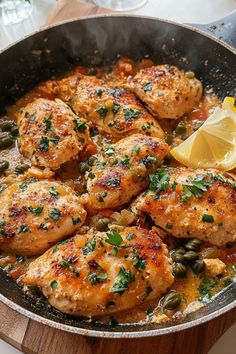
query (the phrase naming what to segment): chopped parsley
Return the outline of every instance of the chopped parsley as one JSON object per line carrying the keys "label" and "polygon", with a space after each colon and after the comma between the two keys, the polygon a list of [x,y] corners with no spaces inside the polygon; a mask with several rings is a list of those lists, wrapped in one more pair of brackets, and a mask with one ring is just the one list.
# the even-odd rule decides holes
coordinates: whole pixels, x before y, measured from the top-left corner
{"label": "chopped parsley", "polygon": [[146,313],[149,315],[153,313],[154,309],[150,306],[148,306],[146,310]]}
{"label": "chopped parsley", "polygon": [[173,224],[167,223],[166,225],[166,229],[171,229],[169,230],[173,229]]}
{"label": "chopped parsley", "polygon": [[104,241],[110,244],[111,245],[116,246],[120,246],[123,241],[123,240],[120,234],[114,231],[109,232],[111,233],[107,233],[108,238]]}
{"label": "chopped parsley", "polygon": [[21,225],[20,226],[19,233],[27,233],[25,232],[29,231],[29,229],[27,225],[23,224]]}
{"label": "chopped parsley", "polygon": [[80,217],[75,217],[77,218],[72,218],[72,222],[74,226],[75,225],[79,223],[80,223],[81,220]]}
{"label": "chopped parsley", "polygon": [[207,298],[211,298],[212,296],[212,291],[216,286],[217,284],[218,283],[213,280],[208,278],[204,278],[201,282],[198,288],[198,290],[201,296],[201,298],[204,298],[206,296]]}
{"label": "chopped parsley", "polygon": [[89,172],[88,174],[88,178],[93,179],[95,178],[95,174],[93,172]]}
{"label": "chopped parsley", "polygon": [[105,91],[109,94],[112,94],[113,96],[117,98],[117,97],[121,96],[124,92],[124,90],[120,89],[115,89],[109,88]]}
{"label": "chopped parsley", "polygon": [[91,138],[92,137],[96,136],[96,134],[97,136],[99,132],[97,128],[95,127],[90,127],[89,130]]}
{"label": "chopped parsley", "polygon": [[80,132],[84,132],[86,129],[86,122],[82,121],[78,120],[80,119],[75,119],[77,120],[74,120],[75,126],[75,131]]}
{"label": "chopped parsley", "polygon": [[184,194],[181,197],[181,201],[182,201],[186,202],[189,198],[193,196],[199,199],[200,198],[202,197],[204,192],[208,190],[208,189],[211,185],[211,181],[209,181],[205,180],[205,176],[201,175],[197,175],[194,179],[190,179],[188,183],[182,185]]}
{"label": "chopped parsley", "polygon": [[62,216],[61,217],[61,212],[58,208],[54,208],[53,210],[49,212],[49,214],[50,218],[51,218],[56,221],[60,220]]}
{"label": "chopped parsley", "polygon": [[49,191],[51,195],[56,196],[60,195],[59,194],[57,190],[52,186]]}
{"label": "chopped parsley", "polygon": [[52,280],[54,281],[51,281],[50,285],[52,289],[56,288],[58,284],[56,280]]}
{"label": "chopped parsley", "polygon": [[156,165],[157,165],[158,161],[157,157],[153,155],[150,155],[150,154],[146,156],[142,161],[146,168],[150,168],[152,164],[152,163]]}
{"label": "chopped parsley", "polygon": [[26,211],[30,212],[35,216],[39,216],[42,212],[44,208],[44,206],[40,206],[35,208],[31,207],[25,207],[24,205],[23,209]]}
{"label": "chopped parsley", "polygon": [[90,241],[86,240],[85,245],[86,246],[82,249],[83,255],[87,255],[89,253],[94,251],[96,246],[96,239],[94,238]]}
{"label": "chopped parsley", "polygon": [[103,148],[104,154],[109,156],[114,154],[115,150],[116,149],[112,146],[108,146],[104,148],[104,150]]}
{"label": "chopped parsley", "polygon": [[55,144],[59,144],[58,143],[60,139],[60,137],[58,136],[53,136],[49,139],[50,141],[51,142]]}
{"label": "chopped parsley", "polygon": [[131,262],[134,266],[135,268],[139,270],[140,269],[145,269],[146,264],[144,260],[138,255],[137,250],[135,253],[134,251],[134,256],[135,256],[131,261]]}
{"label": "chopped parsley", "polygon": [[114,293],[118,293],[121,295],[122,295],[124,291],[128,289],[129,282],[130,283],[131,283],[135,281],[135,276],[130,270],[126,270],[126,269],[122,267],[119,272],[116,278],[116,280],[111,289],[110,287],[110,292]]}
{"label": "chopped parsley", "polygon": [[43,152],[47,152],[49,149],[49,141],[47,137],[41,137],[39,144],[39,149]]}
{"label": "chopped parsley", "polygon": [[107,186],[109,186],[116,187],[120,185],[120,179],[118,178],[114,178],[112,179],[108,179],[107,182]]}
{"label": "chopped parsley", "polygon": [[120,160],[120,162],[123,166],[128,167],[129,167],[129,160],[128,156],[126,156]]}
{"label": "chopped parsley", "polygon": [[100,118],[104,119],[106,116],[108,112],[108,108],[104,105],[102,106],[96,111],[100,116]]}
{"label": "chopped parsley", "polygon": [[119,104],[116,102],[114,102],[112,110],[112,112],[114,115],[118,112],[120,108],[120,104]]}
{"label": "chopped parsley", "polygon": [[152,125],[153,127],[153,122],[147,122],[146,125],[142,126],[142,129],[143,131],[151,129]]}
{"label": "chopped parsley", "polygon": [[133,119],[140,115],[143,112],[139,110],[134,110],[131,108],[129,109],[123,109],[124,116],[126,121],[132,120]]}
{"label": "chopped parsley", "polygon": [[146,92],[151,91],[153,86],[151,82],[147,82],[147,83],[143,85],[143,90]]}
{"label": "chopped parsley", "polygon": [[27,179],[22,183],[19,185],[19,188],[23,191],[25,191],[27,188],[29,184],[37,182],[39,180],[36,178],[29,178]]}
{"label": "chopped parsley", "polygon": [[52,251],[52,255],[53,254],[59,251],[57,244],[53,249]]}
{"label": "chopped parsley", "polygon": [[105,192],[101,195],[99,195],[98,200],[99,202],[103,203],[105,198],[106,198],[107,194],[107,192]]}
{"label": "chopped parsley", "polygon": [[214,221],[214,217],[211,215],[207,214],[203,214],[202,217],[202,221],[204,222],[213,223]]}
{"label": "chopped parsley", "polygon": [[41,230],[48,231],[48,227],[44,224],[42,222],[39,226],[40,231]]}
{"label": "chopped parsley", "polygon": [[100,97],[102,96],[103,90],[100,88],[96,88],[96,90],[95,90],[97,95]]}
{"label": "chopped parsley", "polygon": [[134,238],[135,237],[135,233],[134,232],[130,232],[127,236],[127,238],[126,236],[127,240],[130,240]]}
{"label": "chopped parsley", "polygon": [[108,276],[107,273],[103,272],[102,272],[98,274],[94,272],[91,272],[87,277],[87,279],[92,283],[90,284],[94,285],[98,283],[100,283],[106,280]]}
{"label": "chopped parsley", "polygon": [[52,123],[51,118],[52,112],[48,113],[45,117],[43,121],[45,125],[44,132],[47,132],[51,130],[51,127]]}
{"label": "chopped parsley", "polygon": [[131,156],[133,156],[134,151],[136,154],[137,155],[138,155],[140,151],[140,147],[138,145],[134,145],[131,149]]}
{"label": "chopped parsley", "polygon": [[168,173],[168,169],[164,168],[161,168],[156,171],[156,174],[152,175],[149,175],[150,182],[149,187],[150,190],[155,192],[158,193],[161,191],[166,191],[167,187],[169,184],[170,178]]}
{"label": "chopped parsley", "polygon": [[36,113],[35,113],[31,115],[28,114],[29,118],[29,122],[32,123],[35,121],[36,117]]}
{"label": "chopped parsley", "polygon": [[16,260],[18,263],[23,263],[25,259],[24,256],[18,256],[17,255]]}

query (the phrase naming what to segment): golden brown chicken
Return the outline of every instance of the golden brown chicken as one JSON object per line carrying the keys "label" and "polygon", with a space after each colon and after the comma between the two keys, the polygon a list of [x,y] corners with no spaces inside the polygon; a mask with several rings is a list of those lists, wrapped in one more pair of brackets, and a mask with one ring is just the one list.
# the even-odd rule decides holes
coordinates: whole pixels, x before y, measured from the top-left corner
{"label": "golden brown chicken", "polygon": [[89,130],[85,120],[75,115],[72,111],[65,103],[58,99],[54,101],[42,98],[38,98],[26,106],[20,116],[18,121],[20,137],[19,139],[20,149],[21,153],[30,159],[33,165],[44,167],[48,167],[52,169],[58,169],[60,165],[72,159],[80,152],[81,152],[90,141]]}
{"label": "golden brown chicken", "polygon": [[77,114],[83,114],[90,121],[101,131],[118,138],[126,136],[137,132],[156,137],[163,138],[164,134],[158,123],[148,112],[133,93],[118,88],[114,88],[107,84],[103,81],[93,76],[88,76],[77,74],[69,77],[58,82],[58,93],[59,97],[70,105]]}
{"label": "golden brown chicken", "polygon": [[30,285],[37,285],[48,299],[51,305],[62,312],[75,315],[90,316],[109,314],[131,308],[145,301],[158,298],[173,282],[171,263],[166,247],[158,236],[157,232],[134,227],[130,227],[119,232],[111,229],[108,233],[91,231],[86,235],[77,235],[50,249],[43,255],[31,263],[23,283]]}
{"label": "golden brown chicken", "polygon": [[174,66],[164,65],[157,66],[154,66],[142,69],[134,76],[126,86],[132,91],[146,104],[153,114],[159,118],[169,118],[176,119],[181,117],[192,109],[199,101],[202,95],[202,87],[201,82],[194,77],[194,75],[190,75],[190,79],[185,73]]}
{"label": "golden brown chicken", "polygon": [[87,176],[88,180],[87,184],[87,188],[89,195],[89,203],[92,208],[100,209],[113,208],[117,207],[129,202],[133,196],[137,195],[148,186],[148,174],[153,173],[162,162],[169,150],[168,145],[162,140],[139,134],[135,134],[121,140],[114,145],[104,147],[102,152],[92,170]]}
{"label": "golden brown chicken", "polygon": [[149,215],[154,222],[169,233],[178,238],[184,238],[195,237],[208,242],[214,245],[220,246],[230,242],[236,242],[236,183],[229,177],[214,170],[201,170],[186,168],[171,168],[169,169],[158,169],[156,174],[151,176],[150,191],[142,194],[135,200],[132,206],[132,210],[142,219],[142,216]]}
{"label": "golden brown chicken", "polygon": [[0,212],[0,250],[8,250],[18,254],[27,255],[34,255],[42,253],[53,244],[68,235],[79,229],[86,219],[86,212],[80,203],[78,198],[71,188],[59,182],[42,180],[38,181],[34,178],[30,178],[21,182],[12,184],[0,194],[1,211]]}

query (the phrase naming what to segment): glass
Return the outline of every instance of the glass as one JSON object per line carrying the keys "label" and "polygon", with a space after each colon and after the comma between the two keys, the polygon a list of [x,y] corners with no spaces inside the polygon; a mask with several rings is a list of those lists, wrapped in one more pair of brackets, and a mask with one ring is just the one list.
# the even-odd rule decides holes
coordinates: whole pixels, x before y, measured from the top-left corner
{"label": "glass", "polygon": [[115,10],[122,11],[126,10],[127,11],[135,9],[140,7],[144,5],[148,0],[94,0],[94,3],[97,5],[101,7],[108,8]]}
{"label": "glass", "polygon": [[28,18],[32,11],[32,0],[0,0],[0,24],[7,25],[11,24],[18,23]]}

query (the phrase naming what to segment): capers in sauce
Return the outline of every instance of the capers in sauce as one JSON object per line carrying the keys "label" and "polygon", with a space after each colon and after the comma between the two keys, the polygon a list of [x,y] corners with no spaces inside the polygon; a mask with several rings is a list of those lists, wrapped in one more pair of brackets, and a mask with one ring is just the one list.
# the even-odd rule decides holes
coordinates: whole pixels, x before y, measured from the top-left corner
{"label": "capers in sauce", "polygon": [[96,222],[95,226],[98,231],[107,231],[108,229],[108,225],[110,222],[110,220],[106,218],[102,218],[100,219]]}
{"label": "capers in sauce", "polygon": [[195,73],[191,71],[187,71],[186,73],[185,71],[185,76],[186,78],[191,79],[195,77]]}
{"label": "capers in sauce", "polygon": [[177,291],[173,290],[165,296],[162,301],[161,305],[164,311],[165,310],[173,310],[177,308],[180,304],[182,300],[181,297],[181,296]]}
{"label": "capers in sauce", "polygon": [[185,251],[184,247],[180,247],[176,248],[172,251],[176,253],[182,254],[182,255],[186,253],[186,249]]}
{"label": "capers in sauce", "polygon": [[187,130],[184,122],[179,122],[175,129],[175,132],[177,136],[180,136],[186,134]]}
{"label": "capers in sauce", "polygon": [[205,262],[202,260],[197,260],[193,263],[192,267],[192,271],[196,274],[202,273],[205,269]]}
{"label": "capers in sauce", "polygon": [[80,173],[84,173],[83,174],[88,171],[89,171],[91,167],[88,162],[81,162],[79,168]]}
{"label": "capers in sauce", "polygon": [[10,120],[4,120],[6,121],[1,121],[0,124],[0,129],[3,131],[9,131],[15,126],[15,122]]}
{"label": "capers in sauce", "polygon": [[15,172],[18,174],[22,174],[28,170],[30,166],[27,164],[20,164],[22,165],[17,165],[15,168]]}
{"label": "capers in sauce", "polygon": [[190,262],[190,263],[195,261],[199,258],[197,253],[193,251],[189,251],[185,253],[183,257],[184,257],[185,261]]}
{"label": "capers in sauce", "polygon": [[184,254],[182,254],[178,252],[174,251],[176,252],[172,252],[171,255],[172,260],[176,262],[185,263],[186,261],[185,257],[184,259]]}
{"label": "capers in sauce", "polygon": [[9,162],[7,160],[4,160],[0,161],[0,173],[4,172],[5,170],[9,168]]}
{"label": "capers in sauce", "polygon": [[172,270],[173,268],[173,273],[175,277],[185,277],[186,275],[187,269],[185,265],[181,263],[177,262],[174,262],[173,265]]}
{"label": "capers in sauce", "polygon": [[165,138],[165,142],[169,145],[171,145],[173,142],[173,135],[170,133],[168,133]]}
{"label": "capers in sauce", "polygon": [[18,135],[19,131],[17,127],[15,126],[13,126],[10,131],[11,135],[13,135],[15,137]]}
{"label": "capers in sauce", "polygon": [[1,150],[8,148],[13,145],[14,141],[14,139],[9,135],[5,136],[0,138],[0,149],[3,149]]}
{"label": "capers in sauce", "polygon": [[97,159],[96,156],[93,155],[89,157],[88,160],[89,165],[92,166],[96,160]]}
{"label": "capers in sauce", "polygon": [[186,249],[192,251],[198,251],[202,243],[200,240],[196,239],[191,239],[193,240],[188,241],[185,246]]}

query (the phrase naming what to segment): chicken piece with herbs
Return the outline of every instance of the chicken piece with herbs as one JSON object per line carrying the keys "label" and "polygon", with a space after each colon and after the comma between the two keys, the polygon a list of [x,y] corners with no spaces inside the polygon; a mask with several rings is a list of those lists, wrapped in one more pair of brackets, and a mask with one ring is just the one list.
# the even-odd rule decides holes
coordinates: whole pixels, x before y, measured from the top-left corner
{"label": "chicken piece with herbs", "polygon": [[101,80],[93,76],[88,76],[77,74],[69,77],[58,82],[58,94],[61,99],[68,103],[77,114],[82,114],[97,127],[100,131],[108,134],[116,138],[118,138],[135,133],[141,133],[156,137],[163,138],[164,134],[158,123],[148,112],[134,94],[123,89],[115,88]]}
{"label": "chicken piece with herbs", "polygon": [[80,118],[72,112],[72,110],[65,103],[58,99],[54,101],[42,98],[38,98],[26,106],[20,115],[18,122],[20,138],[19,139],[20,150],[23,155],[31,160],[32,164],[41,167],[48,167],[55,170],[59,168],[60,165],[72,159],[85,148],[87,144],[91,142],[89,134],[89,130],[84,119]]}
{"label": "chicken piece with herbs", "polygon": [[199,102],[202,95],[202,85],[200,81],[195,78],[193,73],[185,73],[174,66],[164,65],[160,65],[158,66],[154,66],[142,69],[131,79],[127,85],[127,87],[139,97],[148,107],[153,114],[158,118],[167,118],[176,119],[181,117],[188,112]]}
{"label": "chicken piece with herbs", "polygon": [[221,246],[236,241],[236,183],[228,176],[213,170],[205,170],[185,168],[163,168],[157,170],[156,174],[150,176],[151,181],[149,187],[150,191],[142,193],[134,202],[132,206],[132,211],[137,214],[142,224],[142,218],[146,215],[151,217],[155,224],[174,236],[178,238],[185,238],[194,237],[217,246]]}
{"label": "chicken piece with herbs", "polygon": [[121,140],[115,144],[104,147],[95,164],[91,172],[87,176],[87,188],[89,196],[89,203],[92,208],[99,209],[114,208],[125,204],[129,202],[131,198],[137,195],[147,187],[148,183],[148,173],[154,173],[163,160],[169,150],[168,146],[163,140],[139,134],[135,134]]}
{"label": "chicken piece with herbs", "polygon": [[30,178],[18,183],[14,183],[4,190],[0,195],[1,208],[0,215],[0,250],[7,250],[20,255],[34,255],[41,254],[52,245],[66,236],[78,230],[84,222],[86,218],[86,212],[80,203],[79,199],[71,188],[59,182],[43,180],[39,181],[35,178]]}
{"label": "chicken piece with herbs", "polygon": [[55,246],[30,264],[26,275],[23,281],[27,285],[35,285],[39,287],[52,306],[64,313],[89,317],[114,313],[131,308],[148,300],[156,299],[168,289],[173,282],[173,278],[170,258],[166,247],[158,236],[157,231],[150,231],[136,227],[130,227],[120,231],[111,230],[110,232],[95,232],[91,230],[88,234],[84,235],[79,234]]}

